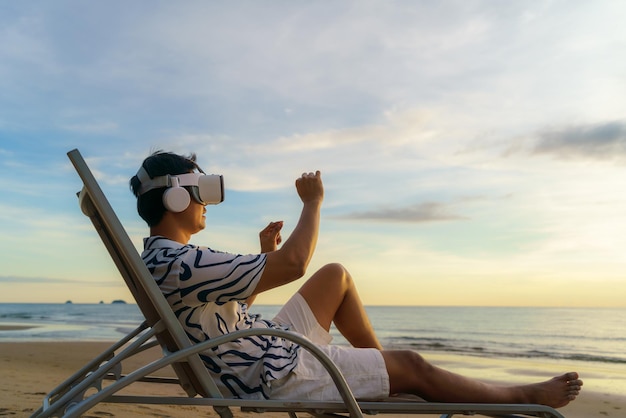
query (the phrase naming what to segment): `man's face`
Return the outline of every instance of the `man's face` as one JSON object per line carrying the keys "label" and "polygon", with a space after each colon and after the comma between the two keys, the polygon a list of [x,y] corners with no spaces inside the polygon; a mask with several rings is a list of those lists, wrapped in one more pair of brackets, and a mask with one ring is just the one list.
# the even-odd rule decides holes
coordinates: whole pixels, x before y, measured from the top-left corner
{"label": "man's face", "polygon": [[188,207],[182,212],[180,212],[180,227],[186,230],[191,235],[196,233],[202,230],[206,227],[206,208],[204,205],[197,203],[193,198]]}

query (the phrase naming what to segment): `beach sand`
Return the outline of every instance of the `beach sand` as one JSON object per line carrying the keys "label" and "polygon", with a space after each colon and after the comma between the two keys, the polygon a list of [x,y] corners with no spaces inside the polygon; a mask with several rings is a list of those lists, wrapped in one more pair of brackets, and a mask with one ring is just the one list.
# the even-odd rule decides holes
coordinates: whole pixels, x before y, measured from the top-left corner
{"label": "beach sand", "polygon": [[[41,405],[44,395],[109,346],[109,343],[97,342],[24,342],[14,343],[0,343],[0,416],[28,416]],[[569,418],[616,417],[626,417],[626,393],[622,390],[626,385],[626,367],[618,367],[589,364],[578,370],[585,381],[585,388],[577,400],[559,411]],[[567,365],[556,362],[542,362],[523,359],[498,359],[431,353],[424,353],[425,357],[440,366],[471,376],[510,384],[543,380],[570,369],[571,364]],[[99,404],[84,416],[93,417],[178,417],[217,416],[211,408],[201,407],[111,404]],[[177,385],[166,385],[158,389],[147,383],[139,383],[131,386],[128,393],[173,394],[184,394]],[[154,348],[144,353],[135,362],[135,367],[159,356],[159,349]],[[255,413],[244,413],[234,409],[235,415],[239,417],[261,416]],[[268,417],[287,416],[284,414],[263,414]],[[172,375],[171,369],[160,374]]]}

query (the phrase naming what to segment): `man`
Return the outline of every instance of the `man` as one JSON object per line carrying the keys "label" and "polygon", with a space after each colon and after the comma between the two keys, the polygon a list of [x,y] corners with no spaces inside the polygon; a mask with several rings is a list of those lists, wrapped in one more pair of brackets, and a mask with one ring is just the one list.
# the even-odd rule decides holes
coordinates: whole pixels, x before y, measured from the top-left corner
{"label": "man", "polygon": [[[265,320],[247,311],[258,293],[295,281],[304,276],[316,246],[324,191],[320,172],[303,174],[294,184],[302,203],[302,212],[293,232],[280,248],[282,222],[272,222],[260,233],[261,253],[248,255],[229,254],[189,244],[191,236],[206,227],[206,204],[223,200],[221,177],[204,175],[195,161],[195,154],[188,157],[158,151],[144,161],[136,176],[131,179],[131,188],[137,197],[138,213],[150,226],[150,237],[145,239],[142,257],[192,341],[198,343],[239,329],[254,328],[286,328],[304,335],[325,351],[341,370],[357,398],[376,399],[399,393],[412,393],[430,401],[502,403],[538,403],[560,408],[575,399],[583,385],[576,372],[567,373],[544,382],[519,386],[499,386],[487,384],[449,372],[430,364],[412,350],[383,350],[370,323],[349,272],[341,264],[328,264],[313,274],[272,320]],[[307,351],[284,339],[272,337],[252,337],[225,344],[201,356],[208,369],[213,373],[226,396],[253,398],[334,400],[341,399],[326,371]],[[330,346],[329,329],[333,323],[352,347]]]}

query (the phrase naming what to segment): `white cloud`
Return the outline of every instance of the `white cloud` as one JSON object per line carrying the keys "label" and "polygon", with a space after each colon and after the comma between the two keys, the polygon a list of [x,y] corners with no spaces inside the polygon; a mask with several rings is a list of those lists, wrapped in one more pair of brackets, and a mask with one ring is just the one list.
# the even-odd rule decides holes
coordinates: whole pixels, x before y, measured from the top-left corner
{"label": "white cloud", "polygon": [[425,202],[407,207],[388,207],[366,211],[358,211],[344,215],[339,218],[356,220],[385,221],[415,223],[424,223],[448,221],[458,221],[466,218],[450,210],[450,205],[443,204],[438,202]]}
{"label": "white cloud", "polygon": [[119,128],[118,124],[114,122],[91,122],[93,123],[77,124],[65,124],[61,126],[62,129],[79,133],[98,134],[103,134],[112,133],[116,132]]}

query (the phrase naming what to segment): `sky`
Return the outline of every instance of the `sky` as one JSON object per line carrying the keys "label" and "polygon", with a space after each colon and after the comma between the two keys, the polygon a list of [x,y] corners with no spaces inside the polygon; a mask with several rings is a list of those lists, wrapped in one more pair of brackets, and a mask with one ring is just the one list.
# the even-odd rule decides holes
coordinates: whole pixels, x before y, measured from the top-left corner
{"label": "sky", "polygon": [[[626,3],[621,1],[346,1],[114,2],[57,1],[0,2],[0,302],[97,303],[132,299],[88,219],[78,209],[76,195],[82,185],[65,153],[78,147],[139,251],[149,230],[137,214],[127,182],[150,152],[161,149],[186,154],[195,152],[204,171],[225,176],[226,202],[208,207],[207,228],[192,238],[192,243],[241,254],[259,252],[258,233],[269,221],[284,220],[284,238],[294,229],[301,207],[293,181],[304,172],[321,170],[325,188],[319,243],[308,274],[327,263],[340,262],[351,272],[366,305],[589,306],[626,307],[626,37]],[[257,303],[280,304],[301,285],[303,280],[259,296]]]}

